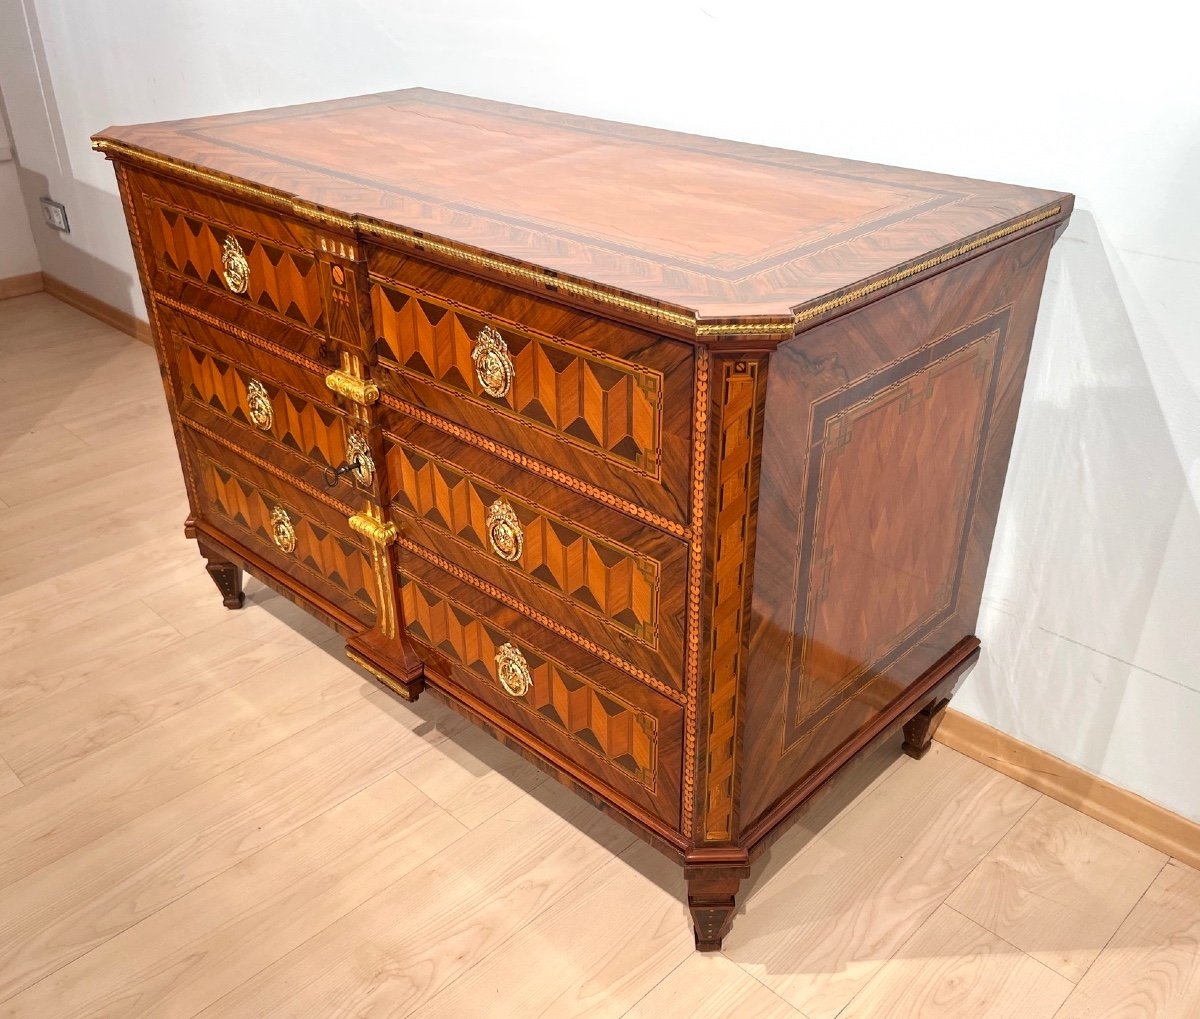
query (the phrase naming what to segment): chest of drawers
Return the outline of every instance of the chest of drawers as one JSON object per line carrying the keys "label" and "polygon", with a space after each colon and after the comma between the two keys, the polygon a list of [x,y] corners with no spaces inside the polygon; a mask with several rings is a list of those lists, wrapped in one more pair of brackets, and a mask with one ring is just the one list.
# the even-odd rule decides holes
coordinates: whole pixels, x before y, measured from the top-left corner
{"label": "chest of drawers", "polygon": [[858,755],[903,727],[905,751],[922,755],[953,691],[978,656],[975,625],[1049,249],[1070,215],[1072,196],[619,125],[417,90],[269,111],[105,130],[93,144],[113,160],[156,341],[191,509],[187,524],[228,607],[241,607],[243,569],[286,594],[344,634],[348,656],[399,696],[438,695],[682,863],[699,948],[719,947],[753,857]]}

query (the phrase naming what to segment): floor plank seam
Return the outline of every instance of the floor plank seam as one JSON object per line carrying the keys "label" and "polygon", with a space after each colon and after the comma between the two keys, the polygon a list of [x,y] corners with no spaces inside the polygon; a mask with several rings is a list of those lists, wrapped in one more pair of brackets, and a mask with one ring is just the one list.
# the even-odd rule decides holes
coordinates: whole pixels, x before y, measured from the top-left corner
{"label": "floor plank seam", "polygon": [[1044,963],[999,934],[995,931],[959,910],[947,902],[943,902],[942,905],[968,922],[986,931],[993,937],[1009,947],[1017,954],[1027,959],[1042,969],[1066,981],[1075,986],[1077,982]]}
{"label": "floor plank seam", "polygon": [[[270,668],[274,668],[302,654],[306,648],[298,646],[285,654],[258,669],[246,671],[235,681],[225,686],[216,688],[209,694],[159,716],[148,726],[134,730],[111,742],[98,746],[79,757],[66,761],[38,775],[27,784],[34,785],[53,776],[60,770],[88,760],[95,755],[126,744],[137,739],[154,727],[204,704],[209,701],[234,689]],[[187,638],[181,634],[177,640],[147,653],[123,661],[119,664],[123,668],[168,650]],[[218,667],[210,672],[221,671]]]}
{"label": "floor plank seam", "polygon": [[418,1011],[429,1006],[483,962],[504,947],[505,942],[512,942],[517,940],[523,931],[560,902],[567,900],[579,885],[594,878],[615,865],[631,847],[632,843],[613,855],[599,867],[582,875],[553,895],[545,905],[508,933],[504,942],[497,943],[489,950],[481,954],[469,965],[441,987],[432,995],[415,1007],[403,1013],[398,1019],[407,1019]]}
{"label": "floor plank seam", "polygon": [[754,973],[728,956],[725,952],[721,950],[720,954],[734,964],[743,972],[777,999],[794,1012],[799,1019],[810,1019],[809,1016],[785,998],[776,990],[764,982]]}
{"label": "floor plank seam", "polygon": [[[0,1003],[24,992],[39,983],[49,978],[67,966],[74,964],[77,960],[84,957],[110,941],[149,919],[193,892],[198,888],[204,887],[212,881],[240,865],[243,860],[236,860],[227,866],[215,872],[198,885],[181,892],[173,897],[166,899],[155,908],[131,923],[115,931],[101,942],[79,955],[65,961],[34,981],[19,988],[15,992],[0,1000]],[[331,810],[357,795],[374,784],[373,782],[353,790],[343,797],[289,830],[283,830],[275,837],[264,843],[253,853],[242,859],[247,859],[270,848],[280,841],[289,837],[298,829],[322,816]],[[375,781],[380,781],[385,777],[390,776],[390,772]],[[161,805],[153,809],[160,809]]]}
{"label": "floor plank seam", "polygon": [[[1088,974],[1096,964],[1104,955],[1112,941],[1123,928],[1130,917],[1171,862],[1169,856],[1147,884],[1146,887],[1122,918],[1114,927],[1113,931],[1079,978],[1073,985],[1077,987],[1082,985]],[[1071,998],[1067,1000],[1055,1012],[1053,1019],[1062,1013]]]}

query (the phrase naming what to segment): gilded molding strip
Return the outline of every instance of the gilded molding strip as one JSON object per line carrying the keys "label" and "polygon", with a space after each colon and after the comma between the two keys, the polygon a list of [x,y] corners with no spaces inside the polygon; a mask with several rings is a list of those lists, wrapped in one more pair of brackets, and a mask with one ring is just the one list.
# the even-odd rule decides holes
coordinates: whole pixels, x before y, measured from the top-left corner
{"label": "gilded molding strip", "polygon": [[851,304],[863,297],[932,268],[936,267],[993,242],[1056,216],[1061,213],[1061,205],[1056,205],[1043,211],[959,245],[940,254],[881,278],[838,297],[803,308],[795,313],[794,321],[797,326],[828,311]]}
{"label": "gilded molding strip", "polygon": [[[640,505],[621,498],[510,448],[495,442],[408,402],[383,393],[381,400],[383,404],[450,435],[518,466],[540,477],[549,479],[561,485],[619,510],[678,538],[687,538],[691,532],[683,525],[661,516]],[[384,432],[391,441],[404,443],[397,435]]]}
{"label": "gilded molding strip", "polygon": [[587,283],[578,282],[568,277],[557,276],[546,270],[534,270],[499,258],[463,248],[445,241],[415,235],[400,229],[372,221],[358,220],[357,224],[361,232],[403,242],[417,248],[432,251],[493,270],[510,277],[553,287],[557,291],[583,297],[670,323],[692,332],[697,324],[695,315],[663,308],[646,301],[623,296]]}
{"label": "gilded molding strip", "polygon": [[[200,321],[262,350],[305,369],[311,373],[323,376],[328,370],[328,365],[318,363],[226,321],[169,296],[153,291],[152,296],[155,302],[168,307],[190,318]],[[324,334],[309,331],[310,335],[323,338]],[[189,344],[195,345],[195,341],[189,340]]]}
{"label": "gilded molding strip", "polygon": [[699,349],[696,356],[696,365],[692,499],[692,524],[690,538],[686,617],[685,720],[685,747],[682,786],[682,809],[681,830],[686,834],[690,833],[694,807],[697,730],[697,702],[700,678],[701,602],[702,596],[704,523],[705,507],[710,356],[707,349]]}
{"label": "gilded molding strip", "polygon": [[113,153],[155,166],[168,167],[182,174],[285,205],[296,216],[394,240],[488,268],[512,278],[551,286],[556,290],[586,298],[683,328],[697,337],[747,335],[779,336],[782,340],[794,334],[796,327],[826,312],[843,307],[873,293],[1062,213],[1060,204],[961,244],[935,257],[897,271],[840,296],[813,304],[794,312],[789,319],[740,323],[698,322],[696,315],[668,309],[646,301],[631,298],[567,277],[560,277],[467,249],[445,241],[415,235],[395,227],[321,210],[288,196],[170,160],[116,142],[94,140],[91,147],[106,154]]}
{"label": "gilded molding strip", "polygon": [[416,699],[404,685],[380,670],[350,648],[348,646],[345,650],[346,657],[372,676],[383,685],[406,701],[412,702]]}
{"label": "gilded molding strip", "polygon": [[393,543],[397,537],[397,529],[393,523],[385,523],[368,514],[355,514],[348,517],[348,524],[353,530],[367,538],[375,544],[385,547]]}
{"label": "gilded molding strip", "polygon": [[360,379],[340,369],[327,374],[325,378],[325,384],[330,390],[363,406],[368,406],[378,401],[380,393],[378,386],[373,381]]}
{"label": "gilded molding strip", "polygon": [[355,219],[339,213],[332,213],[310,205],[281,192],[243,182],[214,172],[162,157],[122,143],[97,138],[91,144],[93,149],[109,155],[117,155],[136,162],[159,168],[167,168],[180,175],[260,199],[266,199],[275,204],[282,206],[295,215],[325,225],[330,225],[353,231],[355,227]]}
{"label": "gilded molding strip", "polygon": [[465,582],[522,614],[667,697],[675,703],[682,705],[686,702],[683,694],[641,669],[625,661],[610,651],[595,644],[552,618],[527,605],[473,573],[456,565],[432,550],[399,535],[396,540],[398,545],[428,561],[445,572]]}

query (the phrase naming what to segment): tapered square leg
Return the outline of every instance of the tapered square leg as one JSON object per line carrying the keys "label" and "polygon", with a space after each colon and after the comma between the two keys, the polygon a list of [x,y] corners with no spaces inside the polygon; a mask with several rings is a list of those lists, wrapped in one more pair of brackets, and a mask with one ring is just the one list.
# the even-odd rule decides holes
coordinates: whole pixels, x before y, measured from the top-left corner
{"label": "tapered square leg", "polygon": [[716,951],[721,948],[723,938],[730,930],[736,909],[736,894],[740,883],[738,879],[708,880],[701,877],[688,880],[688,904],[692,915],[696,948],[700,951]]}
{"label": "tapered square leg", "polygon": [[[204,556],[204,567],[221,593],[221,601],[227,609],[239,609],[246,604],[246,595],[241,593],[241,567],[235,563],[231,563],[217,550],[201,541],[200,546],[200,555]],[[195,534],[192,521],[188,520],[185,530],[188,538],[193,538]]]}
{"label": "tapered square leg", "polygon": [[904,753],[915,759],[920,760],[929,752],[935,734],[943,718],[949,702],[949,698],[945,698],[932,702],[905,724],[903,730],[905,738],[902,747]]}

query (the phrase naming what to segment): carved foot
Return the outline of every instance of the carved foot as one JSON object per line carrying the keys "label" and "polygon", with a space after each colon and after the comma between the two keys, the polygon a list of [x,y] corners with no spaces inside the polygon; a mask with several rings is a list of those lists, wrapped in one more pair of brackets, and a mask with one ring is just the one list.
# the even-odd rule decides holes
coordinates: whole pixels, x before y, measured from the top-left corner
{"label": "carved foot", "polygon": [[700,951],[715,951],[720,950],[724,936],[729,932],[736,909],[736,896],[740,883],[740,877],[721,875],[708,875],[702,873],[689,876],[687,883],[689,908],[692,915],[696,948]]}
{"label": "carved foot", "polygon": [[929,751],[935,734],[943,718],[949,702],[948,697],[932,702],[905,724],[903,730],[905,738],[902,747],[904,753],[916,760],[922,759]]}
{"label": "carved foot", "polygon": [[227,561],[212,559],[208,559],[206,563],[206,569],[222,595],[223,603],[228,609],[240,609],[244,603],[244,596],[242,588],[243,571],[239,566]]}

